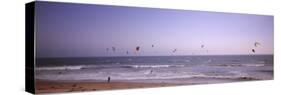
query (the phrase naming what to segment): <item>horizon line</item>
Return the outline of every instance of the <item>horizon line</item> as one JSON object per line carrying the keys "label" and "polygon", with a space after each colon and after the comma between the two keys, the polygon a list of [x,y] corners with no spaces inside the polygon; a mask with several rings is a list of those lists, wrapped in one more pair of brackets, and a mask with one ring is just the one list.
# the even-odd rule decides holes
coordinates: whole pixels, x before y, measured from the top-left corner
{"label": "horizon line", "polygon": [[135,55],[131,56],[133,55],[127,56],[65,56],[61,57],[63,56],[55,57],[34,57],[37,58],[93,58],[97,57],[95,58],[100,57],[165,57],[180,56],[256,56],[269,55],[273,55],[274,57],[274,54],[212,54],[208,55],[148,55],[150,56],[140,55],[142,56]]}

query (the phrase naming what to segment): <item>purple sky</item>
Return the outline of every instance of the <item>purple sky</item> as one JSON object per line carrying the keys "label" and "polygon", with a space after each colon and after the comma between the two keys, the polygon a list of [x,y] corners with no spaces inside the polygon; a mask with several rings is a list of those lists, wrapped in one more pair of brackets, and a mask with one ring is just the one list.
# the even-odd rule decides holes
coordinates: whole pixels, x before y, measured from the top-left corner
{"label": "purple sky", "polygon": [[[102,56],[140,56],[171,55],[189,55],[193,54],[198,55],[248,54],[253,54],[250,49],[255,49],[257,54],[273,54],[273,16],[261,15],[240,14],[209,12],[195,11],[146,8],[124,7],[82,4],[53,3],[49,2],[37,2],[36,9],[36,20],[37,30],[36,51],[38,57],[79,57]],[[261,44],[257,47],[254,46],[255,41]],[[140,46],[140,51],[135,51],[136,46]],[[112,51],[111,47],[116,47],[116,52]],[[176,53],[171,52],[175,49],[177,49]],[[107,52],[106,48],[110,48]],[[128,50],[129,54],[125,54]],[[204,44],[203,48],[200,47]]]}

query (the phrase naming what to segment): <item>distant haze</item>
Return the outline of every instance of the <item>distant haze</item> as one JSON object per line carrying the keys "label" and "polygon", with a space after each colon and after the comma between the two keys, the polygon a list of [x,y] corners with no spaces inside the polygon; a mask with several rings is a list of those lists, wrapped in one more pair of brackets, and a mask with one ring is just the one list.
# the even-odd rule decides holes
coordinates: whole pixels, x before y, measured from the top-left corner
{"label": "distant haze", "polygon": [[[239,14],[229,13],[207,12],[198,11],[178,10],[147,8],[126,7],[80,4],[54,3],[47,2],[37,2],[36,7],[36,51],[37,57],[81,57],[104,56],[158,56],[181,55],[212,55],[263,54],[273,54],[273,16],[261,15]],[[253,44],[257,42],[261,43],[256,48]],[[137,46],[139,46],[139,51],[135,50]],[[251,49],[256,49],[254,54]]]}

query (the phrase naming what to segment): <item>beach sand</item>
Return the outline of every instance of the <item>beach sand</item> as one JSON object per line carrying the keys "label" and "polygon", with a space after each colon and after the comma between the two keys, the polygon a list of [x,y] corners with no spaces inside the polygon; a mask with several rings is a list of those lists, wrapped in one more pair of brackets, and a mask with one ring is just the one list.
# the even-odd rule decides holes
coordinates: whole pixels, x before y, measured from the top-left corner
{"label": "beach sand", "polygon": [[122,89],[139,88],[155,87],[172,86],[177,84],[159,83],[148,83],[130,82],[114,82],[106,83],[108,82],[91,81],[87,81],[83,82],[79,81],[80,82],[71,81],[61,82],[55,81],[37,80],[36,81],[36,93],[54,93],[67,92],[86,91],[106,90]]}
{"label": "beach sand", "polygon": [[[239,77],[241,78],[233,79],[218,79],[204,78],[200,78],[184,79],[184,78],[168,80],[148,80],[152,83],[144,82],[144,80],[134,81],[130,81],[126,82],[122,81],[117,81],[109,82],[109,83],[105,81],[92,81],[94,80],[88,81],[53,81],[41,80],[37,79],[36,82],[36,93],[53,93],[70,92],[89,91],[108,90],[124,89],[139,88],[159,87],[176,86],[185,85],[204,84],[223,83],[237,82],[246,81],[259,80],[257,79],[250,78],[244,77]],[[170,82],[173,81],[175,82]]]}

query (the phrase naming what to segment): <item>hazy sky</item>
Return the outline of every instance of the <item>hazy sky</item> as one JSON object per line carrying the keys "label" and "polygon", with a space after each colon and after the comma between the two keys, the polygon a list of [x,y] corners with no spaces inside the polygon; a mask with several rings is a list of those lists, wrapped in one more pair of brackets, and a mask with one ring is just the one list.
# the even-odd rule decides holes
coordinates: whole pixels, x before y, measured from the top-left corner
{"label": "hazy sky", "polygon": [[[142,56],[165,55],[204,55],[209,54],[213,55],[230,54],[253,54],[250,50],[255,49],[257,54],[273,54],[273,16],[241,14],[226,13],[208,12],[197,11],[177,10],[173,10],[149,8],[121,7],[112,6],[92,5],[69,4],[59,3],[37,2],[36,9],[36,26],[37,32],[36,48],[38,57],[79,57],[102,56]],[[255,41],[261,44],[257,47],[254,46]],[[135,50],[137,46],[140,46],[140,51]],[[112,47],[116,47],[116,52],[112,51]],[[175,49],[177,49],[176,53],[171,52]],[[203,49],[200,45],[204,45]],[[107,52],[106,48],[110,48]]]}

